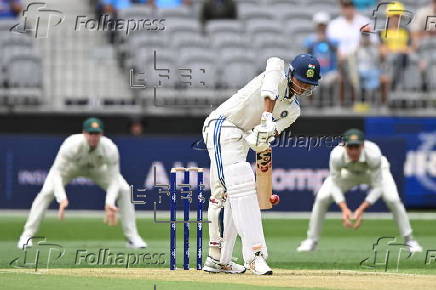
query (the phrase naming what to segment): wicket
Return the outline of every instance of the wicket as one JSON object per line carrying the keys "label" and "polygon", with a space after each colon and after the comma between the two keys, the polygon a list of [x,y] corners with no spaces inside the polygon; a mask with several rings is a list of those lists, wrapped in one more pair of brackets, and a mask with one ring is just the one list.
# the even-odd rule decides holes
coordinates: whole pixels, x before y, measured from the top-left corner
{"label": "wicket", "polygon": [[[172,168],[170,174],[170,236],[170,270],[176,270],[176,224],[177,186],[177,172],[184,172],[183,184],[178,184],[181,188],[180,193],[183,200],[184,212],[183,220],[184,234],[184,253],[183,266],[184,270],[189,270],[190,262],[190,245],[189,241],[190,237],[190,223],[197,223],[197,253],[196,270],[202,270],[202,237],[203,231],[202,227],[203,219],[203,209],[204,201],[203,191],[204,187],[203,182],[203,168]],[[190,181],[190,171],[197,172],[197,221],[190,221],[190,205],[193,199]]]}

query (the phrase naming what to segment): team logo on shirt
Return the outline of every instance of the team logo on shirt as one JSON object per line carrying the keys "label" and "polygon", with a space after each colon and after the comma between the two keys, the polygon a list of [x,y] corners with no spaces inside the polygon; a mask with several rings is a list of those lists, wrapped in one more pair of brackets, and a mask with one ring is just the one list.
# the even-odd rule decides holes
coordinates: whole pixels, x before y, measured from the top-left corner
{"label": "team logo on shirt", "polygon": [[280,117],[282,118],[286,118],[288,115],[288,111],[283,111],[282,113],[281,111]]}
{"label": "team logo on shirt", "polygon": [[96,122],[92,122],[91,127],[94,128],[99,128],[99,124]]}
{"label": "team logo on shirt", "polygon": [[306,73],[306,75],[308,78],[312,78],[314,77],[315,69],[315,65],[311,64],[308,64],[308,69]]}

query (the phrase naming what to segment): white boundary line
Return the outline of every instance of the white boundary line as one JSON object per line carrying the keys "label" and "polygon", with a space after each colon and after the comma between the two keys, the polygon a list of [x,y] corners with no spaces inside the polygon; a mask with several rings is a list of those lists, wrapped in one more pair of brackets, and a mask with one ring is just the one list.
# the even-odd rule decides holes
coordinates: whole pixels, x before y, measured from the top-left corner
{"label": "white boundary line", "polygon": [[[263,211],[262,215],[264,219],[310,219],[310,212],[277,212]],[[67,209],[65,214],[67,218],[104,218],[104,211],[94,210],[69,210]],[[2,209],[0,212],[0,218],[13,217],[27,217],[29,210],[16,210]],[[436,213],[426,212],[421,213],[417,212],[408,213],[409,218],[413,220],[436,220]],[[364,219],[392,219],[392,214],[388,212],[369,212],[364,215]],[[146,211],[136,210],[136,218],[153,218],[153,211],[151,210]],[[169,211],[157,211],[157,219],[160,220],[169,218]],[[326,216],[327,219],[341,219],[341,212],[329,212]],[[57,210],[49,210],[45,213],[47,217],[57,217]],[[196,213],[194,210],[190,212],[191,219],[196,219]],[[183,211],[177,211],[177,217],[183,217]],[[204,212],[205,219],[207,219],[207,212]]]}

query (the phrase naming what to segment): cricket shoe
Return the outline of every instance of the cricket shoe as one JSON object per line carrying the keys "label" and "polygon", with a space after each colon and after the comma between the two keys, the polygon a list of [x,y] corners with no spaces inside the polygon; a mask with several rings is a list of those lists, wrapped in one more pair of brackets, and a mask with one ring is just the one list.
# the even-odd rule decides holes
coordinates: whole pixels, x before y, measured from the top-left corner
{"label": "cricket shoe", "polygon": [[422,248],[416,240],[410,240],[405,243],[409,248],[409,250],[411,253],[415,253],[422,252],[423,250]]}
{"label": "cricket shoe", "polygon": [[246,269],[244,266],[235,263],[231,261],[231,262],[226,265],[221,264],[218,260],[213,259],[212,257],[208,256],[203,267],[203,271],[211,273],[220,273],[237,274],[241,274],[245,273]]}
{"label": "cricket shoe", "polygon": [[260,251],[255,253],[255,257],[254,258],[251,262],[246,264],[245,267],[251,270],[253,274],[258,275],[272,275],[272,270],[267,264],[261,252]]}
{"label": "cricket shoe", "polygon": [[311,239],[307,239],[303,241],[302,241],[298,247],[296,248],[297,252],[306,252],[315,251],[317,247],[318,242]]}
{"label": "cricket shoe", "polygon": [[139,236],[135,236],[134,238],[128,239],[128,241],[126,245],[126,247],[130,248],[139,249],[145,248],[147,247],[147,243]]}
{"label": "cricket shoe", "polygon": [[17,244],[17,248],[23,250],[26,248],[31,247],[32,247],[33,243],[32,242],[32,237],[30,236],[26,236],[22,235],[19,239],[19,240]]}

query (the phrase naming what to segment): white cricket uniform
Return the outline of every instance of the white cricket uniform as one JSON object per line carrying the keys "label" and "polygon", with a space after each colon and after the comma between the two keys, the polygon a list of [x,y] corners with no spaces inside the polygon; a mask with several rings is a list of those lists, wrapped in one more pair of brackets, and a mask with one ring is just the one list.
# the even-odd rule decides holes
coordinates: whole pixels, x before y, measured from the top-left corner
{"label": "white cricket uniform", "polygon": [[34,200],[29,216],[25,225],[23,235],[28,237],[32,236],[36,233],[43,218],[45,210],[47,209],[54,197],[59,202],[66,199],[65,185],[73,179],[77,177],[82,177],[89,178],[106,191],[106,204],[114,206],[118,200],[123,231],[126,238],[130,240],[134,237],[138,236],[135,219],[135,212],[134,207],[130,200],[130,187],[120,173],[118,148],[109,138],[102,136],[98,145],[92,152],[83,134],[74,134],[69,137],[63,142],[41,190]]}
{"label": "white cricket uniform", "polygon": [[[246,161],[249,145],[244,139],[254,127],[260,124],[262,114],[264,110],[264,97],[277,101],[272,113],[277,126],[277,130],[279,134],[293,123],[300,116],[300,108],[298,100],[294,97],[290,99],[284,99],[288,94],[288,83],[284,67],[284,61],[278,58],[270,58],[267,62],[266,70],[251,81],[211,113],[204,123],[203,132],[203,138],[208,150],[211,162],[210,175],[211,200],[209,204],[208,218],[213,223],[209,224],[210,246],[227,249],[225,251],[221,250],[221,263],[226,264],[231,260],[231,254],[236,236],[236,231],[242,237],[244,260],[248,263],[254,256],[253,247],[260,245],[264,254],[268,254],[263,234],[260,212],[255,191],[254,172]],[[221,209],[217,210],[225,199],[224,226],[217,224]]]}
{"label": "white cricket uniform", "polygon": [[364,147],[360,156],[358,162],[351,162],[346,152],[346,148],[342,145],[335,146],[330,155],[330,175],[324,182],[317,194],[313,208],[309,225],[308,238],[317,241],[319,240],[322,224],[326,213],[330,205],[333,201],[337,203],[345,201],[344,193],[348,191],[355,186],[363,184],[369,185],[371,188],[365,200],[373,205],[381,196],[391,211],[398,226],[401,236],[407,236],[411,235],[412,231],[408,217],[403,204],[400,199],[397,188],[390,170],[390,166],[387,158],[383,156],[378,146],[374,143],[370,141],[364,141]]}

